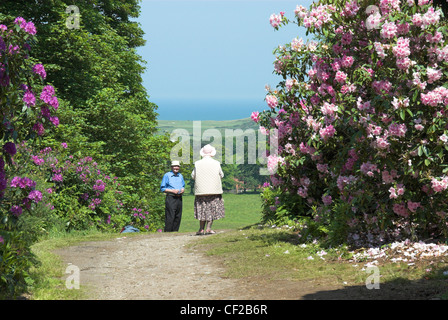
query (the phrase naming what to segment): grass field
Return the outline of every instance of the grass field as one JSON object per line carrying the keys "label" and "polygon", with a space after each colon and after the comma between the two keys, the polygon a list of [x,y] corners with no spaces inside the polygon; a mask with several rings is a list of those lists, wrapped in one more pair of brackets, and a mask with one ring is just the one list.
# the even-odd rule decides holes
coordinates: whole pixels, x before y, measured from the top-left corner
{"label": "grass field", "polygon": [[[261,219],[261,199],[259,194],[224,194],[223,196],[225,208],[225,218],[215,221],[212,227],[214,230],[225,229],[236,229],[241,228],[258,223]],[[179,232],[196,232],[199,228],[199,221],[194,218],[194,195],[187,195],[183,197],[183,211],[181,224]]]}

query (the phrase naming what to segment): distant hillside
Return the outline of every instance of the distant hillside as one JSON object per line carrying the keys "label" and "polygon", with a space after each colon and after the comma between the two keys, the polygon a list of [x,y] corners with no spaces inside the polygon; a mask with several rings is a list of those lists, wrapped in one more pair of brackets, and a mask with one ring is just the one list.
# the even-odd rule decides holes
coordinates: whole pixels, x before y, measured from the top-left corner
{"label": "distant hillside", "polygon": [[[227,192],[241,192],[249,190],[260,190],[263,183],[267,181],[267,176],[261,175],[260,170],[264,165],[249,162],[249,152],[260,152],[254,149],[253,143],[250,148],[246,146],[243,153],[238,152],[234,149],[234,157],[231,163],[228,163],[227,155],[224,155],[224,149],[220,152],[218,145],[214,139],[212,143],[217,149],[217,156],[221,162],[224,177],[222,181],[223,189]],[[170,134],[177,129],[184,129],[190,134],[190,142],[201,140],[201,144],[208,143],[209,139],[202,140],[203,135],[205,130],[212,129],[217,129],[221,133],[222,141],[222,146],[228,147],[225,134],[226,129],[233,130],[231,135],[240,141],[248,140],[244,142],[247,144],[253,142],[252,138],[258,139],[258,132],[259,126],[249,118],[244,119],[215,121],[210,120],[194,122],[196,125],[200,125],[201,131],[200,135],[193,135],[193,121],[169,120],[158,120],[158,126],[159,134],[167,133]],[[183,162],[183,168],[184,172],[192,172],[193,159],[191,157],[189,162]],[[194,182],[190,179],[189,174],[185,174],[186,183],[192,190]],[[236,143],[231,146],[236,149]],[[236,130],[240,129],[240,135]],[[192,152],[189,156],[193,157]],[[255,148],[258,148],[258,142]]]}
{"label": "distant hillside", "polygon": [[[216,129],[220,131],[223,137],[225,133],[225,129],[229,129],[233,130],[240,129],[244,131],[248,129],[252,129],[257,131],[259,126],[253,121],[249,118],[243,118],[245,119],[230,120],[216,121],[212,120],[202,121],[198,121],[195,123],[200,124],[201,129],[201,133],[208,129]],[[163,132],[172,133],[176,129],[184,129],[188,131],[191,136],[193,135],[193,121],[173,120],[158,120],[158,125],[159,133],[165,133]]]}

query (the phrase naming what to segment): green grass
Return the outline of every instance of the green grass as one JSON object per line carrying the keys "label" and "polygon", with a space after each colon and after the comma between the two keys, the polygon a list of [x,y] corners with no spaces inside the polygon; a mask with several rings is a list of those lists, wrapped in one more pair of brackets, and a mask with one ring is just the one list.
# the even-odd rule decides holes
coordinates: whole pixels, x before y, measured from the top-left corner
{"label": "green grass", "polygon": [[[66,233],[62,232],[52,233],[45,239],[40,241],[32,246],[32,251],[36,256],[40,263],[31,269],[30,272],[35,282],[30,287],[30,292],[24,296],[34,300],[66,300],[85,299],[87,295],[86,288],[82,287],[78,290],[67,290],[65,283],[66,275],[60,273],[66,267],[61,260],[53,251],[57,249],[75,245],[81,242],[90,241],[97,241],[108,240],[116,238],[118,234],[112,233],[102,233],[96,230],[83,231]],[[130,234],[127,236],[133,236],[138,234]]]}
{"label": "green grass", "polygon": [[[259,194],[223,194],[225,210],[225,218],[215,221],[212,227],[214,230],[231,229],[237,229],[256,224],[261,221],[261,198]],[[194,218],[194,195],[187,195],[183,197],[183,210],[182,219],[179,232],[196,232],[199,228],[199,221]]]}
{"label": "green grass", "polygon": [[[350,262],[351,253],[344,247],[325,249],[318,243],[310,243],[305,246],[300,245],[297,234],[288,230],[275,229],[263,227],[255,227],[246,229],[217,234],[212,237],[205,237],[190,246],[203,251],[208,255],[219,259],[226,267],[226,276],[238,279],[263,279],[263,281],[272,281],[273,286],[279,280],[295,281],[299,287],[301,281],[312,281],[317,287],[335,288],[315,295],[312,299],[338,299],[349,296],[353,299],[428,299],[434,298],[448,299],[448,294],[446,287],[447,276],[442,274],[448,267],[448,261],[442,257],[421,261],[413,265],[384,261],[379,265],[380,275],[380,290],[366,290],[366,280],[370,274],[366,272],[365,265],[368,261],[355,263]],[[322,249],[328,253],[322,256],[325,260],[321,259],[318,254]]]}

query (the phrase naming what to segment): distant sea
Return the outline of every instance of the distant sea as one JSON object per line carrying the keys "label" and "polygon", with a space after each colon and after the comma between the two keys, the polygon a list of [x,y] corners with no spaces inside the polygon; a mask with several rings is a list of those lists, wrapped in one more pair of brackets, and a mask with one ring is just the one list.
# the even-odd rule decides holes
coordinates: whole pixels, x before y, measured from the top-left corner
{"label": "distant sea", "polygon": [[154,100],[148,99],[159,106],[156,111],[159,115],[157,119],[160,120],[219,120],[232,120],[249,118],[254,110],[260,112],[265,109],[264,97],[259,99],[212,100]]}

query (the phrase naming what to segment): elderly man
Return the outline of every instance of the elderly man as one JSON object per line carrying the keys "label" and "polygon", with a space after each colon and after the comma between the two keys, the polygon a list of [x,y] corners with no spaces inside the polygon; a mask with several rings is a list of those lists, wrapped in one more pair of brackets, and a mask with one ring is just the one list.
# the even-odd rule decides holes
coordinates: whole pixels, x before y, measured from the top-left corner
{"label": "elderly man", "polygon": [[160,188],[160,190],[166,194],[165,207],[165,232],[169,232],[178,231],[180,225],[182,214],[182,195],[185,189],[185,183],[184,179],[182,175],[179,171],[180,169],[180,165],[179,161],[172,161],[171,166],[171,171],[166,173],[163,177]]}

